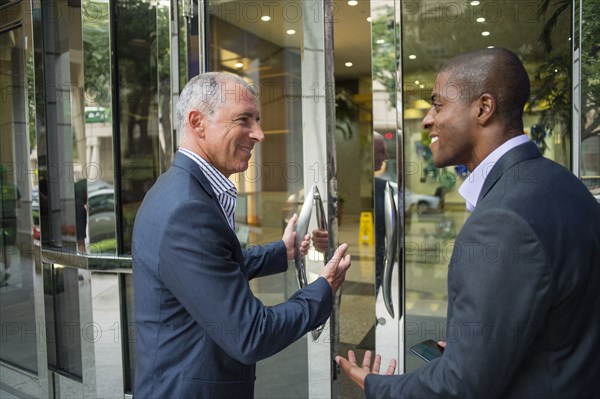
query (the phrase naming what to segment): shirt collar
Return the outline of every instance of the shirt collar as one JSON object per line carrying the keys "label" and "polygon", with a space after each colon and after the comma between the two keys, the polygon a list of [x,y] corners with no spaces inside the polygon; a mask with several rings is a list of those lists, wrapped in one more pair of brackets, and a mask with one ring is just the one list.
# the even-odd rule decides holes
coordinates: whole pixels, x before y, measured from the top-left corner
{"label": "shirt collar", "polygon": [[467,209],[472,212],[476,207],[478,198],[486,178],[488,174],[492,169],[496,162],[506,153],[513,148],[529,141],[529,136],[522,134],[507,141],[490,153],[473,171],[466,179],[459,188],[458,192],[466,201]]}
{"label": "shirt collar", "polygon": [[196,162],[209,181],[214,192],[217,196],[226,192],[229,192],[235,196],[238,194],[234,184],[217,169],[213,165],[197,154],[189,150],[183,148],[179,148],[178,151]]}

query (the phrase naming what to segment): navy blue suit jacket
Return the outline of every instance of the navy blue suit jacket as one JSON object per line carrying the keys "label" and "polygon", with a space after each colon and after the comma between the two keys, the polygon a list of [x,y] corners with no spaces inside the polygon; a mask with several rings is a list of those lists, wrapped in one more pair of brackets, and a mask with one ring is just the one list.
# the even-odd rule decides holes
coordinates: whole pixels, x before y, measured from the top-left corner
{"label": "navy blue suit jacket", "polygon": [[281,241],[243,251],[234,232],[229,226],[210,184],[196,163],[181,153],[177,153],[173,166],[160,177],[145,197],[136,217],[133,235],[133,267],[135,316],[137,336],[134,396],[138,398],[253,398],[255,363],[278,352],[314,328],[326,321],[332,309],[333,291],[323,277],[299,291],[284,303],[274,306],[266,306],[250,292],[249,282],[250,278],[282,272],[288,268],[285,246]]}
{"label": "navy blue suit jacket", "polygon": [[456,240],[448,272],[448,310],[446,332],[447,346],[443,356],[408,374],[388,377],[371,374],[365,379],[366,398],[600,398],[598,348],[600,338],[600,206],[582,183],[567,169],[541,156],[535,144],[527,143],[516,147],[500,158],[487,177],[474,210]]}

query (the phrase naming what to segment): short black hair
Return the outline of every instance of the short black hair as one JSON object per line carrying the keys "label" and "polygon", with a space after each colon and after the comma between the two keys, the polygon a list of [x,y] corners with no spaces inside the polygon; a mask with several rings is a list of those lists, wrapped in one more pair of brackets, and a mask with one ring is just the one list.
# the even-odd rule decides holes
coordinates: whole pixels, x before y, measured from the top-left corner
{"label": "short black hair", "polygon": [[496,115],[504,123],[507,128],[513,129],[518,128],[522,130],[522,122],[523,110],[530,94],[530,79],[522,63],[516,54],[504,48],[488,48],[462,54],[452,58],[446,62],[439,73],[448,73],[448,83],[461,86],[460,102],[470,103],[485,93],[490,94],[496,101]]}

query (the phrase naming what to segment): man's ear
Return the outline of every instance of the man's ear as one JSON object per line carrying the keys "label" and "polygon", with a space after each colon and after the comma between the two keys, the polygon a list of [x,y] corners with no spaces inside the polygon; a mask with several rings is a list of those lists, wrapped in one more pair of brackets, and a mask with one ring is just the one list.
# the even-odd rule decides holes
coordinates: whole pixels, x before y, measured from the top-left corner
{"label": "man's ear", "polygon": [[197,110],[193,110],[188,113],[188,124],[193,131],[201,137],[204,137],[204,132],[205,118],[204,114]]}
{"label": "man's ear", "polygon": [[496,100],[492,95],[488,93],[484,93],[475,101],[478,107],[478,111],[477,118],[480,125],[484,125],[488,123],[490,119],[495,112],[496,104]]}

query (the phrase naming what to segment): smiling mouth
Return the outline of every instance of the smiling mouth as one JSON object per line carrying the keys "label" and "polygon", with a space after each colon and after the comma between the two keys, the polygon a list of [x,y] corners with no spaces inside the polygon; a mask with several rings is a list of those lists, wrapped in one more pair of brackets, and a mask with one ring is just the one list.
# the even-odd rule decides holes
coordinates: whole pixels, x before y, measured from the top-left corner
{"label": "smiling mouth", "polygon": [[252,148],[253,147],[249,147],[241,146],[241,145],[237,147],[240,149],[240,150],[249,154],[251,154]]}

